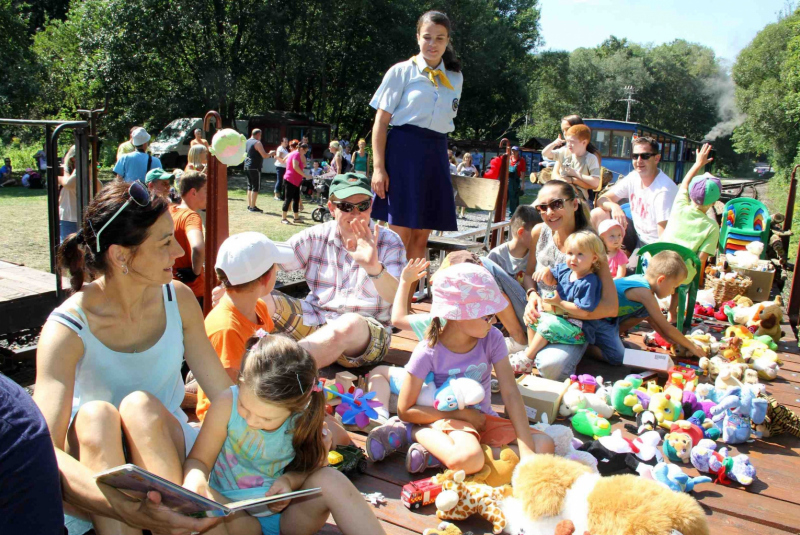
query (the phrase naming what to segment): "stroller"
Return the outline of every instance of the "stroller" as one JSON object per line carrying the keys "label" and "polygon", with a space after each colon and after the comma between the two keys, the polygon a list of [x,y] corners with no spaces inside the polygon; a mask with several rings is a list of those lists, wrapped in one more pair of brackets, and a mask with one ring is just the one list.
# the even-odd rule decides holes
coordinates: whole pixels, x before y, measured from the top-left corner
{"label": "stroller", "polygon": [[333,175],[322,175],[314,178],[314,188],[319,198],[319,205],[312,213],[312,219],[317,222],[326,222],[330,220],[332,216],[330,211],[327,207],[327,203],[329,195],[329,189],[334,177]]}

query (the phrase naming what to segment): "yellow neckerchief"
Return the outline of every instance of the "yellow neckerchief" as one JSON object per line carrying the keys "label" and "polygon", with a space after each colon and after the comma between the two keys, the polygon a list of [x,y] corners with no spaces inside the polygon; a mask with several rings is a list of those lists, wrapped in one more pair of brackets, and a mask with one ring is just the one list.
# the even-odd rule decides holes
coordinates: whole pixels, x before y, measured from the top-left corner
{"label": "yellow neckerchief", "polygon": [[449,81],[444,71],[440,69],[433,69],[428,66],[421,54],[411,58],[422,72],[427,73],[429,79],[435,86],[438,90],[439,82],[447,88],[451,90],[455,90]]}

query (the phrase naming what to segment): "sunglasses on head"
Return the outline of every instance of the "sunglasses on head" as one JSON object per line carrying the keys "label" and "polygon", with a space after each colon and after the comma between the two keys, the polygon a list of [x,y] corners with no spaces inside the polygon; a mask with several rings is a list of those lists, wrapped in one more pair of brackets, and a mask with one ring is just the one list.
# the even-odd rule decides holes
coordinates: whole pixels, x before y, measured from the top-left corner
{"label": "sunglasses on head", "polygon": [[542,213],[546,213],[549,209],[553,211],[557,211],[563,209],[567,200],[568,199],[555,199],[549,203],[536,205],[535,207],[538,212]]}
{"label": "sunglasses on head", "polygon": [[638,154],[632,154],[632,160],[636,161],[636,160],[640,158],[646,161],[650,159],[650,158],[659,155],[656,153],[640,153]]}
{"label": "sunglasses on head", "polygon": [[371,199],[368,199],[358,203],[352,203],[345,201],[333,201],[333,204],[341,211],[345,213],[349,213],[356,209],[360,212],[364,212],[370,209],[372,201]]}
{"label": "sunglasses on head", "polygon": [[107,222],[101,227],[99,231],[95,233],[96,241],[96,252],[100,254],[100,238],[101,234],[127,207],[132,202],[134,202],[141,207],[145,207],[149,204],[151,199],[150,194],[146,186],[137,180],[137,181],[132,182],[128,190],[129,200],[125,202]]}

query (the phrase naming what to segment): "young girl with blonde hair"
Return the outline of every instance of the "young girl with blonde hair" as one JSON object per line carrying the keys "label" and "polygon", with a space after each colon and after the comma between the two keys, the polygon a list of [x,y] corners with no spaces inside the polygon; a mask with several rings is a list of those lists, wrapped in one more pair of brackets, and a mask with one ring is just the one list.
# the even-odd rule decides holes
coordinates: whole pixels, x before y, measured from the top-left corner
{"label": "young girl with blonde hair", "polygon": [[272,503],[266,511],[252,514],[242,512],[229,516],[208,534],[312,534],[322,529],[331,513],[339,529],[345,534],[384,533],[380,524],[359,492],[341,472],[325,467],[331,437],[325,426],[325,397],[320,388],[317,368],[314,359],[296,342],[287,337],[265,335],[248,351],[243,359],[238,383],[216,399],[209,409],[199,435],[184,465],[184,487],[223,503],[289,492],[294,490],[321,487],[322,493],[295,500]]}
{"label": "young girl with blonde hair", "polygon": [[533,276],[534,281],[557,287],[555,291],[541,297],[546,308],[534,324],[528,326],[529,345],[527,349],[512,356],[511,363],[516,373],[527,373],[532,370],[536,355],[549,344],[582,344],[586,342],[582,329],[582,321],[574,317],[576,313],[593,311],[601,302],[602,284],[597,274],[601,265],[607,265],[604,243],[592,230],[580,230],[569,235],[564,243],[566,261],[551,268],[545,268],[536,272]]}

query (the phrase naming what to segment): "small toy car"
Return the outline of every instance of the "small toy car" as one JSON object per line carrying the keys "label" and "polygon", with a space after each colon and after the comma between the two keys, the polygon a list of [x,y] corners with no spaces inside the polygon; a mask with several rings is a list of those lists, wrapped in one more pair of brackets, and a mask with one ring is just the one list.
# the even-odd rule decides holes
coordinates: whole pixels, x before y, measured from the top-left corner
{"label": "small toy car", "polygon": [[357,470],[360,473],[364,473],[367,468],[367,461],[366,456],[363,450],[356,446],[349,445],[347,446],[340,446],[328,453],[328,458],[329,466],[345,474],[350,474]]}
{"label": "small toy car", "polygon": [[433,478],[425,478],[407,484],[403,486],[401,494],[401,501],[408,509],[418,509],[423,506],[433,503],[442,490],[442,485],[433,481]]}

